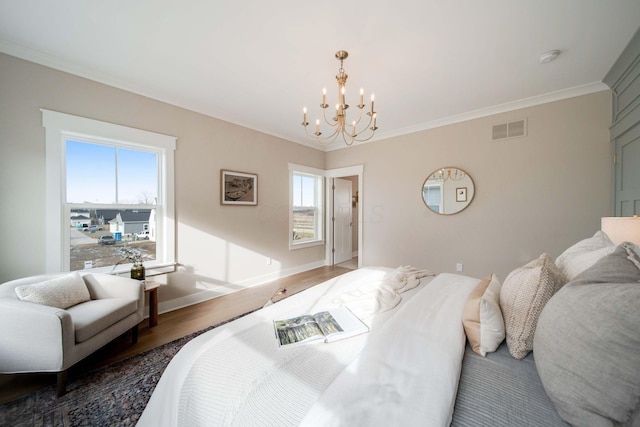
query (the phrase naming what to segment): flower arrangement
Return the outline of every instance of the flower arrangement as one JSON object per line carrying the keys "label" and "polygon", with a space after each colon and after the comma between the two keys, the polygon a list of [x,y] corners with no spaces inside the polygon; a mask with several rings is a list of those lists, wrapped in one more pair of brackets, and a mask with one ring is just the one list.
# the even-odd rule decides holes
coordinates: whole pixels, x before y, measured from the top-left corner
{"label": "flower arrangement", "polygon": [[119,248],[118,253],[124,260],[128,260],[135,265],[139,265],[143,263],[143,258],[148,258],[148,256],[142,253],[140,249],[127,246],[122,246],[124,247]]}
{"label": "flower arrangement", "polygon": [[111,275],[115,271],[116,267],[126,261],[133,263],[132,270],[132,277],[144,280],[144,268],[143,263],[144,259],[152,259],[152,257],[145,253],[141,250],[137,248],[126,245],[119,248],[117,254],[123,258],[114,265],[110,273]]}
{"label": "flower arrangement", "polygon": [[133,265],[131,269],[131,278],[139,280],[145,280],[145,268],[143,265],[143,259],[151,258],[148,255],[143,253],[140,249],[132,247],[126,245],[118,249],[118,254],[124,259],[115,265],[117,265],[126,260],[130,261]]}

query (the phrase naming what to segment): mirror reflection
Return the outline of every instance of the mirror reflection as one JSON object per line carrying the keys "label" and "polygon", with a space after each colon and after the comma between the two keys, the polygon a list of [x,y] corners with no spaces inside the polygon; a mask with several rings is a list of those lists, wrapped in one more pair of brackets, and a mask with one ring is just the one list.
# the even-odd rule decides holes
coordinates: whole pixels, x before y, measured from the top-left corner
{"label": "mirror reflection", "polygon": [[434,212],[445,215],[455,214],[463,210],[471,203],[475,192],[473,180],[464,170],[456,167],[445,167],[437,170],[430,174],[423,184],[422,193],[423,200],[427,207]]}

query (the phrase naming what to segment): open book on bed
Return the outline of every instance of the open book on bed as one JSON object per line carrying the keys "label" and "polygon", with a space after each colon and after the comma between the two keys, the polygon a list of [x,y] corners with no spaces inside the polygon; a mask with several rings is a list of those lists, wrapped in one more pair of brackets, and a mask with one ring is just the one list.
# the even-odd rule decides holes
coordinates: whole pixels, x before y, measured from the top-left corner
{"label": "open book on bed", "polygon": [[346,307],[333,308],[310,315],[303,315],[292,318],[274,321],[274,327],[277,341],[280,347],[290,347],[318,341],[330,342],[358,335],[369,331],[368,327]]}

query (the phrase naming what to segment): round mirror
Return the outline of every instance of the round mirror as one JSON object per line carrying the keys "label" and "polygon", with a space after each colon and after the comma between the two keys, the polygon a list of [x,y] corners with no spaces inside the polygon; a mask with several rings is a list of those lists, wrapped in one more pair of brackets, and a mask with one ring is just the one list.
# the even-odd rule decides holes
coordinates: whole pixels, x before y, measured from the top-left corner
{"label": "round mirror", "polygon": [[475,192],[473,180],[465,171],[456,167],[445,167],[437,170],[430,174],[423,184],[422,191],[422,198],[427,207],[434,212],[445,215],[455,214],[463,210],[471,203]]}

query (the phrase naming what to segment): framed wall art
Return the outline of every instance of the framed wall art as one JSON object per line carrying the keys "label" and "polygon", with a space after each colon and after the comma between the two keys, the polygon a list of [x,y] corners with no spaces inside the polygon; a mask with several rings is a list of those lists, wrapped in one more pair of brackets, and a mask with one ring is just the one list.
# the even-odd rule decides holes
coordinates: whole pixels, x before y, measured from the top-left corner
{"label": "framed wall art", "polygon": [[255,174],[226,170],[221,170],[221,205],[257,205],[258,201],[257,197],[258,193],[258,176]]}
{"label": "framed wall art", "polygon": [[456,202],[466,202],[467,200],[467,187],[460,187],[456,188]]}

